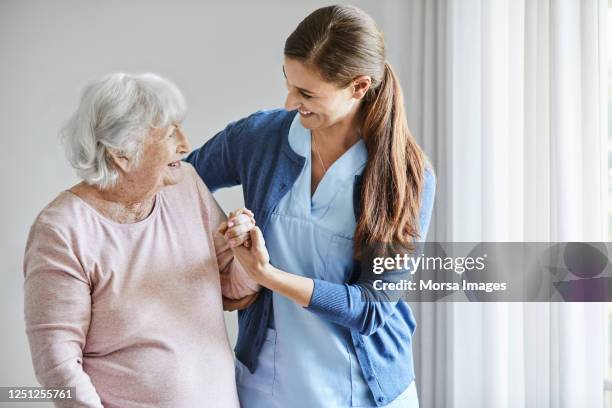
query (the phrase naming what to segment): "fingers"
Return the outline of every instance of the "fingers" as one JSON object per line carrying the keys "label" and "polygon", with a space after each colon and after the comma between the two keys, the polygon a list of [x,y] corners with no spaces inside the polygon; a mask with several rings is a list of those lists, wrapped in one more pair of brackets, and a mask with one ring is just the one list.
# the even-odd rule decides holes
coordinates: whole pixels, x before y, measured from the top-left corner
{"label": "fingers", "polygon": [[238,223],[242,222],[246,222],[245,220],[249,220],[253,223],[255,223],[254,214],[251,210],[245,208],[240,208],[229,213],[228,219],[228,226],[231,227]]}
{"label": "fingers", "polygon": [[249,209],[245,208],[240,208],[242,209],[236,210],[240,212],[238,213],[243,213],[249,215],[250,217],[254,217],[254,213]]}
{"label": "fingers", "polygon": [[229,239],[226,238],[227,242],[228,243],[230,247],[236,247],[244,244],[247,248],[251,246],[251,241],[249,233],[246,233],[239,236]]}
{"label": "fingers", "polygon": [[[253,212],[245,208],[241,208],[230,212],[228,220],[219,227],[218,231],[223,234],[226,240],[231,247],[235,247],[243,245],[247,248],[252,247],[249,233],[255,225],[255,221]],[[225,229],[221,228],[225,225]]]}
{"label": "fingers", "polygon": [[226,221],[223,221],[219,226],[216,231],[218,231],[216,232],[222,235],[225,235],[226,232],[228,227]]}
{"label": "fingers", "polygon": [[262,232],[256,225],[250,232],[251,244],[255,252],[260,259],[265,262],[269,261],[269,255],[267,249],[265,245],[265,241]]}
{"label": "fingers", "polygon": [[250,236],[252,243],[255,248],[258,248],[265,247],[265,241],[262,233],[258,226],[254,226],[250,231]]}
{"label": "fingers", "polygon": [[228,229],[225,234],[224,237],[228,244],[232,245],[230,246],[240,245],[251,238],[249,234],[250,230],[255,226],[252,224],[248,224],[250,225],[245,225]]}
{"label": "fingers", "polygon": [[[234,228],[240,227],[249,226],[249,231],[255,224],[255,222],[252,218],[245,214],[241,214],[227,220],[228,227],[231,229],[236,229]],[[242,231],[238,235],[243,233],[247,231]]]}
{"label": "fingers", "polygon": [[244,214],[248,215],[250,217],[254,218],[254,213],[250,210],[246,208],[241,208],[234,211],[235,215]]}

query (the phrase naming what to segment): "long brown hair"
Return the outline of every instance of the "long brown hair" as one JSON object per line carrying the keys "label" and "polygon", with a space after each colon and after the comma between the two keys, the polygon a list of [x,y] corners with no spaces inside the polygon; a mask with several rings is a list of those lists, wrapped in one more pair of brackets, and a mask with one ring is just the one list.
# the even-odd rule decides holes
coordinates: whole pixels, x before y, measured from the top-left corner
{"label": "long brown hair", "polygon": [[368,151],[368,162],[364,171],[361,195],[361,209],[354,237],[356,257],[360,257],[364,246],[376,244],[399,244],[412,249],[412,241],[419,236],[419,212],[425,172],[425,156],[410,132],[405,115],[403,96],[399,82],[390,65],[386,62],[383,36],[371,17],[356,7],[335,5],[318,9],[305,18],[285,41],[284,56],[300,61],[310,67],[317,69],[324,79],[343,88],[349,86],[356,77],[366,75],[371,77],[371,86],[364,98],[361,108],[361,134]]}

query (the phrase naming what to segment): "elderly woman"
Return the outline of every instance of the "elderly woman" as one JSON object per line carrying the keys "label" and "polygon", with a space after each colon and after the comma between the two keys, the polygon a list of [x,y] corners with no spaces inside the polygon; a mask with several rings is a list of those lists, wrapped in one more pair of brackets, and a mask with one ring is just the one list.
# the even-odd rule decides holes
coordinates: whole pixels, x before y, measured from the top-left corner
{"label": "elderly woman", "polygon": [[[223,316],[222,295],[235,300],[232,305],[247,306],[260,288],[241,269],[217,229],[225,230],[225,216],[193,168],[180,160],[190,149],[180,125],[185,109],[184,98],[173,84],[155,75],[113,74],[86,86],[79,107],[63,131],[68,160],[83,181],[58,195],[37,217],[31,229],[25,254],[25,316],[35,372],[44,387],[76,387],[75,399],[64,403],[71,407],[185,407],[208,406],[235,407],[239,405],[235,386],[233,354],[230,349]],[[249,212],[235,212],[246,226],[234,235],[235,243],[246,239],[252,224]]]}

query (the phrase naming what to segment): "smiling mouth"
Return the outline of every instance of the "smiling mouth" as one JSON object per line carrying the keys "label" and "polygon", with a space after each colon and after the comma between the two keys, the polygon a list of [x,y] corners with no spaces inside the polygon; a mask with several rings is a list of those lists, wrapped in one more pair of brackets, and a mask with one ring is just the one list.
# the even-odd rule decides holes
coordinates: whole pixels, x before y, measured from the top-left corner
{"label": "smiling mouth", "polygon": [[314,114],[312,112],[299,109],[298,108],[298,112],[299,112],[301,116],[308,117]]}
{"label": "smiling mouth", "polygon": [[180,159],[179,161],[176,161],[168,164],[169,167],[174,168],[180,168],[181,164],[181,163]]}

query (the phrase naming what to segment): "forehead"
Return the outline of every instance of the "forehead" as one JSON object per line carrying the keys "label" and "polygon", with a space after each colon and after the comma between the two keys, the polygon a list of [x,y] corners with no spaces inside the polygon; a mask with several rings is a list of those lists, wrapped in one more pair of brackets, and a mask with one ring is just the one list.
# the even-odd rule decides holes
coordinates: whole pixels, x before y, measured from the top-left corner
{"label": "forehead", "polygon": [[320,74],[316,69],[301,62],[295,59],[285,57],[284,59],[283,68],[285,76],[289,85],[304,89],[314,93],[325,93],[336,90],[339,88],[331,83],[324,80]]}

